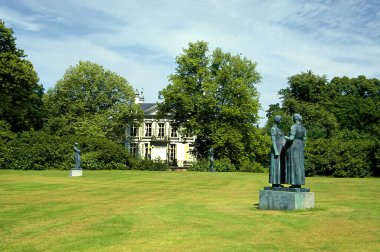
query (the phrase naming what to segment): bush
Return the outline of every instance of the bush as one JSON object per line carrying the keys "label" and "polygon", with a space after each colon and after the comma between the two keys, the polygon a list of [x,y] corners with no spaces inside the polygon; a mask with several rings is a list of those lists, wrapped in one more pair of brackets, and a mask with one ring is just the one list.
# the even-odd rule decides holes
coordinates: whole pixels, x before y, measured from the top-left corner
{"label": "bush", "polygon": [[135,159],[130,159],[127,165],[128,168],[126,169],[135,170],[155,171],[165,171],[169,170],[169,167],[167,163],[159,158],[154,160],[145,159],[133,158]]}
{"label": "bush", "polygon": [[86,137],[80,137],[71,135],[62,137],[50,135],[42,131],[36,132],[32,131],[21,133],[7,141],[2,140],[0,159],[0,168],[5,169],[32,170],[59,169],[70,169],[74,167],[73,146],[74,142],[78,142],[82,155],[82,169],[127,169],[126,164],[131,157],[126,149],[121,145],[106,139],[101,138],[97,139]]}
{"label": "bush", "polygon": [[192,163],[191,167],[188,168],[189,171],[200,171],[202,172],[209,171],[209,164],[210,166],[209,160],[205,159],[199,159]]}
{"label": "bush", "polygon": [[36,132],[33,131],[29,132],[20,133],[15,137],[4,144],[2,153],[1,168],[6,169],[36,170],[42,170],[52,168],[57,169],[61,169],[68,165],[69,154],[67,150],[68,147],[66,143],[62,143],[60,137],[49,135],[43,132]]}
{"label": "bush", "polygon": [[377,164],[376,160],[377,142],[373,139],[367,138],[364,136],[353,137],[351,134],[351,139],[347,139],[347,134],[342,134],[330,139],[320,139],[308,141],[306,148],[306,159],[305,164],[306,174],[310,176],[315,175],[323,175],[339,177],[367,177],[375,174]]}
{"label": "bush", "polygon": [[241,161],[240,171],[243,172],[247,172],[264,173],[268,171],[260,164],[255,162],[251,162],[247,159]]}
{"label": "bush", "polygon": [[231,172],[236,171],[236,169],[235,165],[232,164],[230,160],[226,158],[222,158],[222,159],[215,160],[214,165],[214,170],[220,172]]}
{"label": "bush", "polygon": [[[229,172],[236,171],[236,167],[231,163],[229,159],[225,158],[221,158],[223,159],[216,159],[214,162],[214,171],[223,172]],[[193,162],[192,166],[187,169],[190,171],[203,171],[201,172],[209,171],[210,161],[207,159],[199,159],[195,162]]]}

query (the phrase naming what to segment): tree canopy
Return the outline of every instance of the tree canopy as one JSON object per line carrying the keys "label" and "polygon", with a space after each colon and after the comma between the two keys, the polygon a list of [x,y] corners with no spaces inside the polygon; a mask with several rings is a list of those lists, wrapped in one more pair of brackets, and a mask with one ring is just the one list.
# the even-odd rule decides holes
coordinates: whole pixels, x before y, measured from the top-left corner
{"label": "tree canopy", "polygon": [[42,119],[43,115],[42,104],[43,89],[42,85],[38,84],[39,80],[31,62],[27,60],[23,50],[17,48],[16,43],[16,39],[13,35],[13,30],[5,26],[4,22],[0,20],[0,119],[10,123],[12,132],[18,132],[31,129],[40,129],[42,126]]}
{"label": "tree canopy", "polygon": [[106,70],[100,65],[87,61],[80,61],[75,67],[71,66],[68,68],[62,79],[58,81],[53,89],[48,90],[44,98],[45,105],[48,116],[48,120],[46,124],[46,129],[51,132],[61,135],[67,134],[86,135],[91,135],[99,137],[106,137],[115,140],[121,140],[126,124],[142,119],[142,109],[136,104],[134,104],[134,91],[132,87],[126,79],[113,72]]}
{"label": "tree canopy", "polygon": [[207,157],[209,148],[213,146],[216,158],[227,158],[239,168],[245,162],[257,160],[260,146],[253,144],[261,137],[256,126],[258,118],[259,102],[259,95],[254,85],[260,81],[260,76],[256,69],[256,64],[246,58],[228,53],[224,53],[220,48],[215,49],[210,55],[207,42],[199,41],[194,43],[189,43],[189,47],[183,50],[183,53],[176,58],[177,67],[175,73],[169,76],[169,83],[167,87],[159,92],[160,98],[164,100],[158,104],[159,116],[171,116],[174,126],[181,128],[186,135],[196,135],[196,142],[193,150],[198,157]]}
{"label": "tree canopy", "polygon": [[369,79],[364,76],[358,76],[357,78],[335,77],[329,82],[325,76],[319,76],[310,71],[292,76],[288,78],[288,87],[279,91],[283,104],[272,104],[269,108],[267,115],[269,119],[266,126],[267,131],[273,121],[273,117],[278,114],[286,118],[281,125],[285,132],[290,128],[291,123],[290,118],[293,113],[300,113],[303,118],[304,124],[308,131],[309,143],[306,150],[308,156],[306,169],[309,175],[313,174],[343,176],[366,176],[380,173],[380,154],[379,150],[380,144],[380,79]]}

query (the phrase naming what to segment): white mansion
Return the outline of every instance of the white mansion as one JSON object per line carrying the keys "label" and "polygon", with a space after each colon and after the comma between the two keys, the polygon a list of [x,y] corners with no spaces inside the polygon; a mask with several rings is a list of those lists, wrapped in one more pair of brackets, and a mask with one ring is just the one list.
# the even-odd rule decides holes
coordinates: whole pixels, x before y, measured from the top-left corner
{"label": "white mansion", "polygon": [[126,129],[126,148],[128,148],[131,154],[152,160],[159,159],[167,161],[172,164],[176,164],[180,167],[186,166],[192,163],[196,159],[191,153],[192,148],[191,146],[194,141],[195,137],[184,137],[179,134],[176,129],[172,128],[170,124],[171,120],[169,118],[161,119],[156,119],[157,107],[157,103],[145,103],[142,93],[136,92],[136,102],[139,103],[144,111],[144,117],[142,125],[139,126],[131,125]]}

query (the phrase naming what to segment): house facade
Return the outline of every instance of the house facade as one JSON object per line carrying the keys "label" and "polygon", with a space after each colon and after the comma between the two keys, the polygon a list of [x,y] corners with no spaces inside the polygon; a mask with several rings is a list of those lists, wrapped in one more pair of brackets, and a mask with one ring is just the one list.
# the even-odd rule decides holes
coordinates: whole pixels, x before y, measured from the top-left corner
{"label": "house facade", "polygon": [[193,137],[187,137],[181,136],[177,130],[171,126],[169,118],[161,119],[156,119],[157,109],[157,103],[145,103],[142,95],[137,92],[136,95],[136,102],[138,102],[144,111],[144,119],[142,125],[129,125],[126,130],[126,147],[132,155],[139,156],[139,157],[153,160],[158,159],[167,161],[171,164],[183,167],[190,165],[196,158],[191,154],[192,148],[195,138]]}

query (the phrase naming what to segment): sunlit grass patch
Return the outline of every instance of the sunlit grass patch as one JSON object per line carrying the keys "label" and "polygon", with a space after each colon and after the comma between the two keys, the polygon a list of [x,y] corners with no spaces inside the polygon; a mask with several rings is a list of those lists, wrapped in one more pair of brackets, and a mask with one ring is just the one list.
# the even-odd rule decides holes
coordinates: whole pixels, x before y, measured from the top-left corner
{"label": "sunlit grass patch", "polygon": [[380,249],[380,216],[379,212],[380,180],[376,178],[354,179],[340,179],[321,177],[307,178],[307,185],[315,194],[316,208],[302,211],[266,211],[258,209],[258,191],[267,185],[267,174],[242,173],[154,172],[126,171],[84,171],[82,177],[69,177],[67,171],[20,171],[0,170],[0,251],[204,251],[298,251],[302,250],[319,251],[375,251]]}

